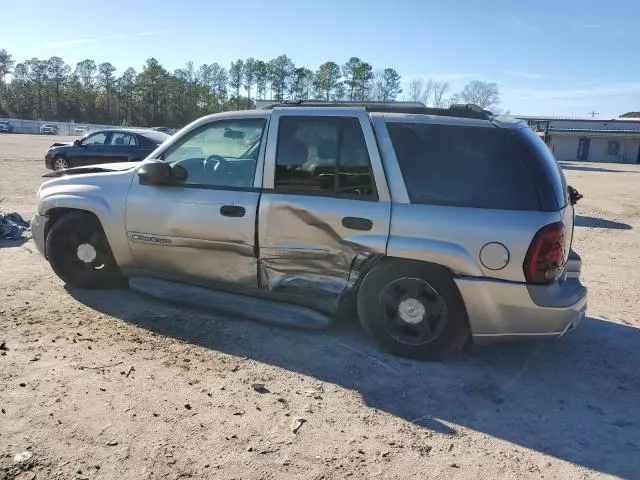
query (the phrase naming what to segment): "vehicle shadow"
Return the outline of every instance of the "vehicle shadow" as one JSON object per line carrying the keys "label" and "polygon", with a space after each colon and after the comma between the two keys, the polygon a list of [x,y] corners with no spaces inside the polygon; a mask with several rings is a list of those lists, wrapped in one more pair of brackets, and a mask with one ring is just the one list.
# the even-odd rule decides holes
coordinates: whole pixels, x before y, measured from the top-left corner
{"label": "vehicle shadow", "polygon": [[342,323],[323,333],[290,330],[216,316],[210,312],[186,309],[143,297],[131,290],[95,291],[68,289],[76,299],[94,309],[155,333],[228,354],[248,358],[358,391],[367,405],[431,430],[455,437],[460,425],[606,474],[629,478],[640,478],[640,414],[637,407],[640,394],[640,329],[588,317],[579,328],[561,340],[526,344],[509,344],[480,348],[460,358],[440,363],[418,362],[391,356],[379,350],[353,322]]}
{"label": "vehicle shadow", "polygon": [[560,166],[565,170],[581,171],[590,172],[615,173],[640,173],[640,170],[620,170],[598,167],[594,166],[594,167],[583,165],[574,164],[570,162],[564,161],[559,161]]}
{"label": "vehicle shadow", "polygon": [[574,222],[575,226],[582,227],[587,227],[607,229],[626,230],[630,230],[633,228],[631,225],[621,222],[610,220],[589,216],[580,215],[576,215]]}

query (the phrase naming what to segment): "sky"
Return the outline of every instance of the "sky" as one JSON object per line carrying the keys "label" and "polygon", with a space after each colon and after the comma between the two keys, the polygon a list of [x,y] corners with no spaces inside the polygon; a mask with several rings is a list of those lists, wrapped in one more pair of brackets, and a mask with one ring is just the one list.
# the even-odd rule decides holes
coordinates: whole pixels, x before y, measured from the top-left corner
{"label": "sky", "polygon": [[500,109],[516,115],[556,115],[585,117],[596,111],[596,118],[612,118],[630,110],[640,111],[640,0],[540,0],[532,1],[496,0],[319,0],[243,0],[235,2],[215,0],[109,0],[101,3],[84,0],[4,0],[0,14],[0,45],[18,62],[34,57],[43,59],[58,55],[71,66],[86,58],[115,65],[119,74],[132,65],[139,72],[147,58],[154,57],[168,70],[179,68],[191,60],[197,65],[216,62],[227,68],[234,59],[252,57],[267,60],[286,53],[297,65],[313,69],[329,59],[341,65],[354,55],[378,68],[393,67],[402,75],[404,90],[411,79],[420,77],[449,82],[453,94],[473,79],[498,82],[501,96]]}

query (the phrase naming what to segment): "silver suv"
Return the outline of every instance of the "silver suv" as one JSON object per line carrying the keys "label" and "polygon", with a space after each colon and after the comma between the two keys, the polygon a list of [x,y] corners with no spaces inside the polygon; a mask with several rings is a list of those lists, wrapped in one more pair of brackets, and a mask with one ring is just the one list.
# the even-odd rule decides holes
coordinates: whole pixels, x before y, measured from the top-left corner
{"label": "silver suv", "polygon": [[56,273],[71,286],[97,288],[121,285],[126,277],[132,287],[164,298],[230,310],[275,323],[302,326],[324,326],[340,312],[356,311],[364,329],[381,345],[395,354],[416,358],[436,358],[472,338],[475,343],[559,337],[579,323],[586,311],[586,290],[579,281],[581,258],[570,250],[575,215],[563,173],[545,145],[525,123],[467,106],[439,109],[389,104],[329,104],[295,101],[255,110],[222,113],[198,119],[165,142],[143,162],[80,167],[46,175],[57,178],[43,184],[38,193],[38,212],[32,223],[35,242]]}

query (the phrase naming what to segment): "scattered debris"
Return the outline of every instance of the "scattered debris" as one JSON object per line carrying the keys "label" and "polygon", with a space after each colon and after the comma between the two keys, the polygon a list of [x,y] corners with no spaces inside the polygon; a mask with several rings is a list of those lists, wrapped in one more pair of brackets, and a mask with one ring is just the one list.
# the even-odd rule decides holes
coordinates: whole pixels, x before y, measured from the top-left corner
{"label": "scattered debris", "polygon": [[0,342],[0,351],[7,351],[9,350],[7,346],[6,345],[6,340],[5,342],[4,340]]}
{"label": "scattered debris", "polygon": [[265,384],[261,383],[254,383],[250,386],[258,393],[263,394],[270,393],[270,391],[266,388]]}
{"label": "scattered debris", "polygon": [[455,468],[460,468],[459,464],[456,463],[452,463],[451,462],[450,467]]}
{"label": "scattered debris", "polygon": [[131,366],[127,372],[125,376],[127,378],[129,377],[131,373],[135,371],[135,370],[134,366]]}
{"label": "scattered debris", "polygon": [[296,435],[298,431],[305,422],[306,424],[306,419],[302,418],[296,418],[293,420],[292,427],[292,432]]}
{"label": "scattered debris", "polygon": [[451,452],[454,448],[454,444],[450,444],[448,448],[448,451]]}
{"label": "scattered debris", "polygon": [[90,366],[78,365],[78,368],[83,369],[103,369],[120,365],[121,364],[125,362],[119,362],[117,363],[99,366]]}
{"label": "scattered debris", "polygon": [[116,446],[118,445],[118,441],[113,440],[106,443],[107,446]]}
{"label": "scattered debris", "polygon": [[25,471],[27,472],[23,472],[16,476],[14,480],[34,480],[36,479],[36,475],[34,472],[30,471]]}
{"label": "scattered debris", "polygon": [[364,450],[360,448],[359,450],[358,448],[358,453],[362,455],[366,454],[365,453]]}
{"label": "scattered debris", "polygon": [[184,406],[185,409],[190,410],[192,409],[191,405],[188,403],[187,402]]}
{"label": "scattered debris", "polygon": [[33,457],[33,453],[32,452],[27,450],[19,453],[14,456],[14,462],[19,463],[23,463],[29,460]]}
{"label": "scattered debris", "polygon": [[40,360],[40,354],[37,354],[28,361],[32,362],[35,362]]}
{"label": "scattered debris", "polygon": [[22,382],[18,385],[21,387],[26,387],[26,383]]}
{"label": "scattered debris", "polygon": [[252,446],[248,446],[246,450],[249,452],[252,452],[253,451],[253,447]]}
{"label": "scattered debris", "polygon": [[25,232],[29,230],[30,226],[29,222],[23,219],[19,214],[14,212],[15,213],[0,214],[0,238],[17,241],[23,237]]}

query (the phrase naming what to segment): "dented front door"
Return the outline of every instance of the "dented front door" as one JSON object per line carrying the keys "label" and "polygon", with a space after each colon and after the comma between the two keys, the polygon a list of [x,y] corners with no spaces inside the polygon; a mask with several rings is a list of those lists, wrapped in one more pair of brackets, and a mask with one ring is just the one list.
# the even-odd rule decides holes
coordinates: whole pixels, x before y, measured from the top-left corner
{"label": "dented front door", "polygon": [[356,281],[363,264],[385,254],[390,222],[390,206],[389,195],[368,116],[365,111],[307,108],[274,109],[269,129],[262,194],[258,213],[259,273],[260,287],[274,292],[291,294],[302,301],[332,313],[338,308],[340,296]]}
{"label": "dented front door", "polygon": [[158,152],[159,157],[177,171],[183,171],[184,179],[161,185],[149,185],[135,177],[128,194],[126,206],[126,227],[129,244],[136,266],[150,275],[170,275],[181,279],[206,281],[257,289],[256,227],[257,209],[260,195],[261,169],[258,165],[264,153],[263,133],[268,121],[263,112],[256,111],[255,116],[244,115],[236,118],[232,115],[221,116],[212,121],[199,125],[184,133],[163,151]]}

